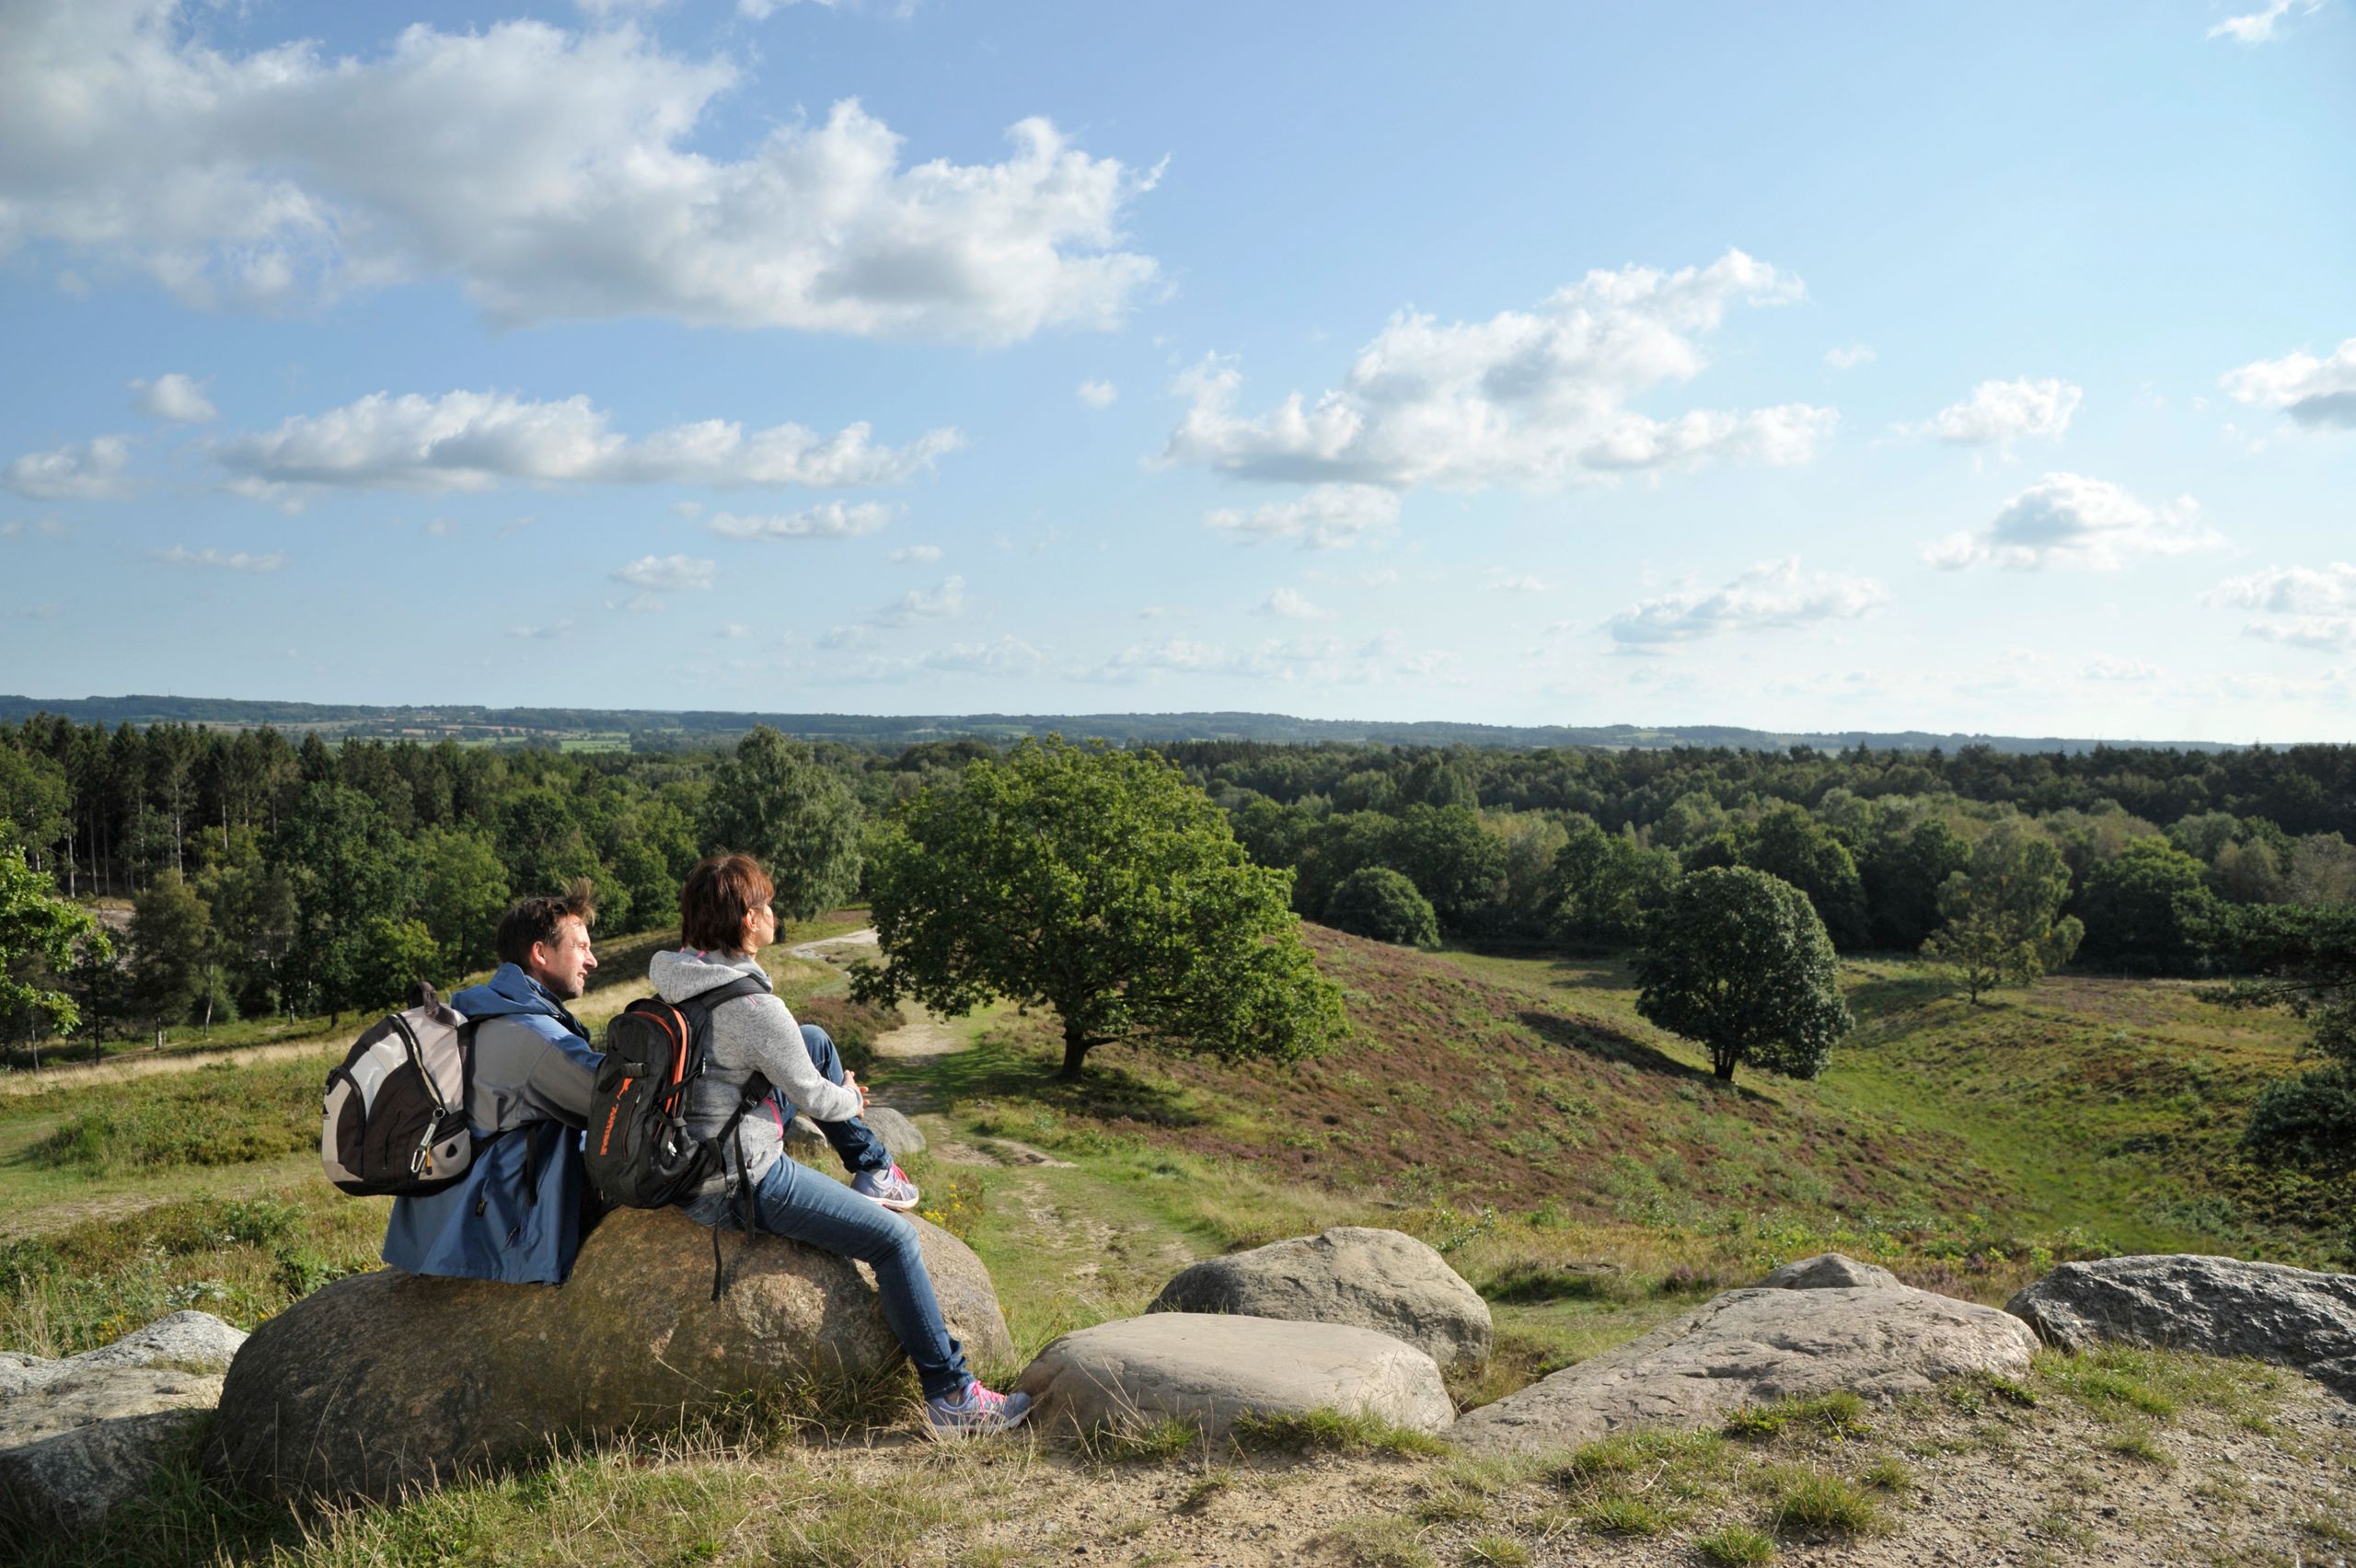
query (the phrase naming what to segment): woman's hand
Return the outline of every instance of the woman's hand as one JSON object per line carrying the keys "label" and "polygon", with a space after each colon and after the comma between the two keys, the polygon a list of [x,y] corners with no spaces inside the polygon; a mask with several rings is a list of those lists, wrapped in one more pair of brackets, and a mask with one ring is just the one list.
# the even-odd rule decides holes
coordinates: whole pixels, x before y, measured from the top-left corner
{"label": "woman's hand", "polygon": [[861,1111],[865,1109],[868,1103],[869,1097],[867,1089],[858,1081],[855,1072],[847,1069],[844,1075],[843,1087],[853,1090],[859,1094]]}

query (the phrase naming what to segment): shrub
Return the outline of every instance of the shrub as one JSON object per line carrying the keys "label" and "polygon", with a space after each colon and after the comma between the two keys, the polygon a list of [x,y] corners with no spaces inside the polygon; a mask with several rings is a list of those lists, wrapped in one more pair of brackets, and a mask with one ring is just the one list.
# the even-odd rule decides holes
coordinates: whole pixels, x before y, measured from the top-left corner
{"label": "shrub", "polygon": [[1346,932],[1392,944],[1430,948],[1438,945],[1438,929],[1434,908],[1407,876],[1385,867],[1367,866],[1351,872],[1335,890],[1326,909],[1326,923]]}

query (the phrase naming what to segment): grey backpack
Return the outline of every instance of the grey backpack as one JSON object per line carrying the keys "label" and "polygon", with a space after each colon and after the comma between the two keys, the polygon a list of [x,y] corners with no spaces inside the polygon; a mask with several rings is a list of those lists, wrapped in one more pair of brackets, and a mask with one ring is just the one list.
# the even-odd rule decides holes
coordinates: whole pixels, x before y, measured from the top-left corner
{"label": "grey backpack", "polygon": [[323,1101],[321,1155],[326,1175],[341,1191],[355,1195],[416,1195],[444,1188],[466,1174],[476,1151],[468,1116],[476,1026],[422,986],[421,1004],[383,1019],[359,1036],[342,1063],[328,1074]]}

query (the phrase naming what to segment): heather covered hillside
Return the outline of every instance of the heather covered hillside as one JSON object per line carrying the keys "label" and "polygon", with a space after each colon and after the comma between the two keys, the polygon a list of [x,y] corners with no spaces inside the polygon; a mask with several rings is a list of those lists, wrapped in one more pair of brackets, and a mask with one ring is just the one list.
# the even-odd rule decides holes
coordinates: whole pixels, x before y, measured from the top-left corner
{"label": "heather covered hillside", "polygon": [[1739,1239],[1795,1230],[1900,1256],[1973,1258],[2010,1251],[2193,1250],[2319,1262],[2339,1245],[2327,1186],[2239,1159],[2234,1145],[2258,1085],[2291,1069],[2301,1031],[2287,1016],[2224,1009],[2175,984],[2063,978],[1975,1009],[1924,963],[1886,960],[1844,964],[1843,984],[1859,1026],[1815,1082],[1751,1074],[1722,1086],[1693,1047],[1638,1020],[1625,966],[1615,960],[1419,953],[1311,927],[1321,969],[1345,987],[1354,1032],[1329,1055],[1288,1066],[1109,1051],[1077,1087],[1045,1082],[1053,1041],[1045,1020],[1009,1020],[955,1065],[964,1092],[1005,1101],[1000,1118],[1048,1147],[1120,1138],[1389,1205],[1653,1228]]}

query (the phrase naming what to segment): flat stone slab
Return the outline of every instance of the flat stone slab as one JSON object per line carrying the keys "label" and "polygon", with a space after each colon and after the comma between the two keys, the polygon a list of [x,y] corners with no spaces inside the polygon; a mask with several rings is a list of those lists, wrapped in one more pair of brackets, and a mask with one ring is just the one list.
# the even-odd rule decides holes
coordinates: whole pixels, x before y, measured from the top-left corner
{"label": "flat stone slab", "polygon": [[1786,1289],[1847,1288],[1875,1286],[1904,1289],[1902,1282],[1890,1271],[1881,1266],[1861,1262],[1838,1253],[1827,1253],[1787,1262],[1773,1270],[1757,1283],[1756,1288]]}
{"label": "flat stone slab", "polygon": [[1165,1312],[1104,1323],[1058,1338],[1024,1371],[1017,1386],[1037,1401],[1033,1424],[1062,1435],[1172,1418],[1196,1425],[1210,1438],[1224,1437],[1242,1413],[1299,1414],[1320,1410],[1368,1414],[1413,1431],[1438,1432],[1449,1426],[1454,1412],[1438,1365],[1422,1350],[1366,1328],[1242,1316]]}
{"label": "flat stone slab", "polygon": [[2356,1400],[2356,1275],[2332,1274],[2227,1258],[2184,1254],[2128,1256],[2063,1264],[2015,1296],[2005,1309],[2058,1347],[2081,1352],[2107,1341],[2257,1359],[2301,1371],[2345,1399]]}
{"label": "flat stone slab", "polygon": [[203,1374],[224,1373],[248,1336],[218,1317],[196,1310],[175,1312],[108,1344],[64,1358],[46,1359],[17,1352],[0,1352],[0,1398],[22,1393],[81,1371],[97,1368],[160,1366]]}
{"label": "flat stone slab", "polygon": [[2020,1321],[1994,1309],[1914,1289],[1867,1286],[1795,1290],[1753,1288],[1725,1293],[1691,1314],[1461,1417],[1450,1435],[1472,1448],[1502,1451],[1572,1447],[1634,1425],[1710,1428],[1743,1406],[1846,1389],[1872,1399],[1925,1391],[1940,1381],[1977,1372],[2016,1378],[2027,1374],[2038,1342]]}
{"label": "flat stone slab", "polygon": [[1493,1337],[1492,1317],[1487,1303],[1427,1244],[1393,1229],[1343,1227],[1194,1263],[1172,1278],[1148,1309],[1151,1312],[1225,1313],[1356,1326],[1375,1330],[1421,1348],[1443,1366],[1477,1366],[1489,1357]]}
{"label": "flat stone slab", "polygon": [[0,1406],[0,1519],[28,1530],[85,1532],[99,1526],[113,1508],[143,1492],[164,1463],[190,1448],[195,1426],[217,1405],[223,1385],[222,1376],[124,1363],[91,1366],[79,1357],[46,1364],[65,1370],[35,1387],[13,1392]]}

